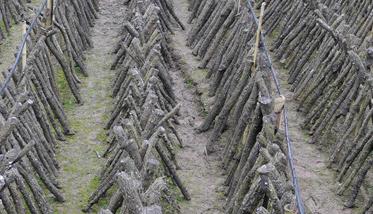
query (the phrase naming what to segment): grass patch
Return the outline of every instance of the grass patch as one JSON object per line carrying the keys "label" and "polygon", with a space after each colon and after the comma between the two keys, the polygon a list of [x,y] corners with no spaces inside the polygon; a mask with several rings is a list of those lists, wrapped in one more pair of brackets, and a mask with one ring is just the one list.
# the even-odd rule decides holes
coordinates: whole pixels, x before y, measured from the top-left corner
{"label": "grass patch", "polygon": [[185,79],[184,82],[188,88],[193,88],[194,87],[194,83],[193,80],[189,79]]}
{"label": "grass patch", "polygon": [[71,92],[68,84],[63,71],[61,68],[57,70],[55,74],[57,85],[60,95],[61,101],[63,105],[65,110],[69,111],[73,110],[76,106],[75,98],[73,96]]}
{"label": "grass patch", "polygon": [[104,143],[102,142],[107,142],[108,140],[108,136],[105,130],[101,130],[100,133],[97,134],[96,139],[98,141]]}
{"label": "grass patch", "polygon": [[179,189],[174,183],[171,177],[167,177],[166,179],[165,177],[165,180],[170,191],[175,198],[178,203],[181,202],[185,201],[185,200],[181,193]]}
{"label": "grass patch", "polygon": [[[98,176],[95,176],[89,183],[87,188],[82,189],[81,194],[80,192],[81,197],[83,200],[83,202],[88,202],[91,195],[99,186],[100,184],[100,180]],[[92,208],[92,213],[97,213],[100,209],[101,208],[106,207],[109,203],[109,201],[110,197],[104,197],[100,199],[97,204],[95,204]],[[114,191],[116,190],[115,185],[107,192],[107,195],[113,195]]]}
{"label": "grass patch", "polygon": [[84,188],[81,192],[81,198],[84,199],[82,200],[86,202],[90,199],[89,198],[93,191],[97,189],[100,184],[100,180],[96,175],[89,183],[87,188]]}
{"label": "grass patch", "polygon": [[[87,123],[87,121],[74,119],[70,119],[69,122],[70,125],[72,130],[76,133],[78,132],[83,133],[87,133],[89,132],[88,128],[85,123]],[[71,142],[75,139],[77,135],[72,135],[70,136],[66,136],[66,139],[70,140]]]}
{"label": "grass patch", "polygon": [[64,167],[64,171],[72,174],[77,174],[79,172],[80,168],[80,166],[79,166],[75,163],[73,162],[69,162],[71,163],[65,166]]}
{"label": "grass patch", "polygon": [[160,205],[161,205],[163,213],[166,214],[171,214],[180,213],[178,205],[179,204],[186,201],[183,197],[178,188],[170,177],[165,178],[165,180],[166,182],[173,199],[175,204],[169,203],[170,202],[162,198]]}

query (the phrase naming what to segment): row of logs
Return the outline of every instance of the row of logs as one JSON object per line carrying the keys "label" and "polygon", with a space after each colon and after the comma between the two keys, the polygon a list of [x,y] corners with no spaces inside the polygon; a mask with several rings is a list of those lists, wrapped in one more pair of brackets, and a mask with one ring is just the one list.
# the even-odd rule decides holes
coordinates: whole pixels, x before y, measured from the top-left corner
{"label": "row of logs", "polygon": [[[289,0],[291,1],[271,0],[268,5],[264,19],[266,33],[274,39],[271,48],[284,67],[289,70],[289,81],[296,98],[299,102],[298,110],[304,113],[306,119],[303,124],[303,128],[309,131],[311,138],[311,143],[318,145],[330,154],[330,166],[337,171],[337,180],[340,184],[337,194],[346,196],[346,207],[360,206],[366,212],[372,212],[373,192],[367,188],[373,184],[371,174],[373,158],[373,100],[373,76],[372,72],[373,64],[373,2],[368,0],[356,1],[330,0],[316,1]],[[365,206],[357,202],[362,200],[366,202]],[[359,195],[363,196],[361,200],[357,200]]]}
{"label": "row of logs", "polygon": [[[210,83],[209,95],[214,97],[214,101],[203,124],[197,129],[202,132],[212,129],[211,135],[207,147],[207,152],[214,152],[220,149],[223,154],[223,166],[228,176],[225,181],[227,201],[225,208],[225,213],[235,214],[242,213],[283,213],[290,210],[294,203],[294,192],[287,163],[287,145],[279,125],[281,113],[284,103],[284,97],[273,94],[271,66],[262,46],[255,47],[257,26],[253,16],[247,9],[239,4],[240,1],[232,0],[223,1],[217,0],[191,0],[189,9],[191,13],[189,19],[193,26],[188,35],[187,44],[201,60],[199,67],[208,69],[207,77]],[[255,48],[258,48],[258,55],[254,58]],[[220,137],[224,132],[224,138]]]}
{"label": "row of logs", "polygon": [[[55,74],[59,66],[63,69],[66,80],[77,88],[78,80],[74,72],[75,63],[80,66],[77,60],[83,60],[83,51],[89,47],[89,27],[93,25],[98,3],[94,0],[81,1],[75,0],[61,0],[54,6],[55,16],[54,26],[45,26],[42,19],[38,16],[37,23],[27,41],[27,62],[24,68],[21,64],[17,64],[17,69],[0,100],[0,209],[10,214],[22,214],[26,213],[39,214],[50,214],[54,212],[47,199],[51,195],[59,202],[64,202],[64,197],[57,179],[59,167],[56,157],[56,149],[57,140],[64,140],[64,136],[73,134],[62,105]],[[9,75],[9,71],[3,73],[5,77]],[[56,61],[61,65],[56,67]],[[74,59],[74,55],[79,56]]]}
{"label": "row of logs", "polygon": [[123,14],[123,25],[120,38],[114,52],[116,56],[111,68],[116,71],[116,78],[113,82],[113,96],[116,103],[106,127],[109,131],[109,145],[104,155],[108,159],[100,175],[100,183],[96,191],[92,194],[84,211],[88,211],[91,207],[105,197],[110,198],[108,205],[99,212],[103,214],[115,213],[138,214],[178,213],[179,209],[177,205],[173,194],[167,181],[172,181],[180,190],[186,200],[190,200],[190,196],[177,173],[178,165],[176,158],[176,148],[182,146],[182,141],[174,126],[178,123],[177,117],[180,107],[177,103],[172,87],[172,80],[169,72],[176,67],[169,45],[170,40],[169,35],[175,27],[182,25],[176,16],[170,1],[164,0],[131,0],[125,2],[125,14]]}
{"label": "row of logs", "polygon": [[13,24],[18,24],[26,14],[26,7],[27,7],[26,3],[30,3],[32,1],[30,0],[1,0],[0,3],[0,13],[1,21],[3,25],[0,28],[0,42],[1,42],[6,38],[6,34],[10,32],[10,29]]}

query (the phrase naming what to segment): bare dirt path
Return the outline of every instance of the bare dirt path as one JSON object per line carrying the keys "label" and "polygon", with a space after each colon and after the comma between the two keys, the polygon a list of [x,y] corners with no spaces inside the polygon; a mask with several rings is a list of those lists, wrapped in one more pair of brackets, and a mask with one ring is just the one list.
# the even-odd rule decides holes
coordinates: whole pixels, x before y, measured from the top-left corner
{"label": "bare dirt path", "polygon": [[[100,5],[99,18],[96,22],[95,26],[92,30],[92,40],[95,47],[88,51],[86,63],[89,73],[89,77],[83,79],[83,84],[81,90],[82,96],[84,100],[84,105],[73,107],[67,110],[68,117],[76,134],[65,142],[60,143],[58,151],[58,160],[61,166],[61,173],[59,177],[66,202],[61,204],[57,204],[57,213],[64,214],[71,214],[82,213],[81,210],[86,203],[90,193],[92,193],[97,184],[98,180],[96,176],[104,161],[99,158],[97,154],[103,151],[106,146],[104,145],[105,133],[103,129],[109,113],[112,107],[112,99],[110,98],[111,86],[111,81],[115,72],[110,71],[110,64],[112,60],[110,53],[111,49],[117,40],[117,35],[121,25],[117,20],[121,20],[122,11],[120,10],[122,1],[118,0],[101,0]],[[91,211],[96,213],[96,210]]]}
{"label": "bare dirt path", "polygon": [[[181,71],[173,72],[174,87],[175,93],[178,98],[178,102],[182,104],[180,121],[181,123],[178,127],[178,131],[182,137],[183,141],[185,147],[178,152],[178,160],[182,169],[178,171],[192,197],[192,201],[184,201],[180,203],[181,209],[181,213],[188,214],[214,214],[223,213],[222,208],[224,201],[222,201],[222,193],[219,193],[219,188],[221,188],[224,178],[221,173],[217,154],[207,157],[205,153],[205,147],[208,140],[209,133],[197,134],[194,129],[203,121],[201,109],[203,109],[202,105],[194,87],[193,82],[198,84],[198,80],[203,80],[202,76],[193,76],[191,75],[204,73],[196,67],[200,63],[192,54],[190,48],[186,46],[186,42],[187,32],[190,30],[191,26],[187,24],[187,17],[189,13],[187,9],[189,1],[183,0],[174,1],[175,7],[175,12],[187,28],[185,31],[176,31],[173,37],[173,45],[176,55],[180,56],[181,67]],[[201,81],[198,88],[204,87]]]}
{"label": "bare dirt path", "polygon": [[[300,127],[305,118],[301,112],[297,112],[296,108],[298,105],[296,100],[290,99],[287,102],[290,135],[293,145],[295,165],[301,190],[301,192],[304,203],[312,214],[346,214],[355,213],[350,209],[344,209],[341,197],[336,195],[336,192],[338,185],[335,179],[335,172],[327,167],[328,161],[328,155],[324,152],[317,148],[317,146],[308,143],[310,138],[308,134]],[[283,69],[279,69],[279,76],[281,84],[282,93],[287,97],[292,97],[291,86],[287,83],[288,71]],[[275,62],[275,68],[282,68],[282,66]],[[273,55],[271,59],[276,59]]]}

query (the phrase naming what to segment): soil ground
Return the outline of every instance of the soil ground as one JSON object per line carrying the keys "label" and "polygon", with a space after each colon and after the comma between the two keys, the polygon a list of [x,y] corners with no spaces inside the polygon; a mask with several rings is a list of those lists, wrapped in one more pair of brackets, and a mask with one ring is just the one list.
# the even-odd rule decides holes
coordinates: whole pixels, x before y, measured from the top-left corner
{"label": "soil ground", "polygon": [[[335,180],[335,172],[327,167],[328,161],[328,157],[326,153],[318,149],[316,145],[312,145],[308,143],[309,136],[300,126],[305,116],[296,111],[297,101],[289,98],[287,102],[290,135],[293,145],[295,165],[300,185],[303,200],[309,212],[314,214],[318,213],[343,214],[355,213],[354,210],[344,208],[342,199],[335,193],[339,185]],[[206,110],[210,102],[204,92],[207,87],[204,78],[204,71],[197,68],[199,61],[192,55],[191,51],[185,44],[187,34],[184,32],[177,31],[174,38],[175,42],[175,48],[179,53],[184,64],[184,71],[194,84],[198,84],[198,94],[203,95],[193,99],[201,99],[203,105],[202,110]],[[217,177],[211,179],[216,182],[208,181],[209,188],[204,190],[212,193],[205,192],[209,198],[202,197],[202,201],[201,205],[192,202],[189,204],[185,203],[188,207],[185,213],[206,213],[204,209],[200,210],[202,205],[209,204],[217,210],[211,213],[219,213],[222,209],[222,193],[220,196],[218,189],[222,182],[221,170],[218,165],[217,161],[217,157],[213,155],[206,158],[213,159],[211,166]],[[181,20],[186,25],[187,31],[192,27],[187,24],[188,13],[187,9],[189,3],[185,0],[175,2],[175,9]],[[280,69],[279,75],[282,91],[288,98],[292,95],[289,84],[287,84],[288,71]],[[191,182],[186,179],[186,185],[192,188],[196,187],[199,189],[206,186],[203,182],[204,178],[200,178],[198,184],[192,184],[196,178],[191,177]],[[183,162],[183,156],[188,155],[190,162],[199,164],[200,166],[202,162],[196,162],[197,158],[193,159],[189,152],[184,150],[179,153],[181,158],[180,162]],[[198,141],[202,139],[198,153],[203,149],[207,141],[209,133],[198,136]],[[192,96],[188,93],[183,96],[182,103],[188,104],[189,100]],[[192,124],[195,126],[202,122],[198,116],[195,116]],[[194,139],[197,134],[188,132],[189,138]],[[195,111],[187,105],[186,110],[192,113]],[[275,62],[277,68],[283,67]],[[200,209],[194,209],[190,207],[200,207]],[[188,115],[199,115],[194,113]]]}
{"label": "soil ground", "polygon": [[[73,128],[76,133],[65,142],[60,143],[58,151],[58,161],[62,167],[59,179],[61,183],[66,202],[61,204],[57,204],[57,213],[65,214],[82,213],[81,210],[87,202],[89,195],[94,191],[98,184],[98,178],[96,177],[105,160],[99,158],[99,154],[103,152],[106,147],[105,142],[106,134],[103,129],[113,105],[112,97],[110,97],[111,89],[111,84],[115,71],[110,71],[110,67],[112,60],[111,49],[115,44],[118,39],[118,34],[121,24],[117,21],[122,19],[121,2],[116,0],[101,0],[100,5],[99,18],[96,22],[95,26],[92,30],[92,39],[94,47],[85,54],[87,58],[86,62],[89,74],[89,77],[83,79],[83,83],[81,89],[81,93],[84,100],[84,105],[79,106],[77,105],[67,108],[67,114]],[[94,208],[92,212],[98,212]]]}
{"label": "soil ground", "polygon": [[180,112],[181,114],[180,120],[181,124],[177,127],[178,131],[182,137],[185,148],[181,149],[178,153],[178,160],[182,169],[178,171],[192,197],[192,201],[184,201],[180,204],[181,208],[181,213],[188,214],[214,214],[223,213],[223,193],[220,192],[224,179],[221,168],[219,167],[220,161],[217,154],[207,156],[205,148],[208,141],[209,132],[197,134],[194,129],[202,123],[204,119],[203,117],[205,108],[206,100],[200,100],[205,97],[207,84],[204,81],[204,75],[205,71],[197,68],[199,62],[195,56],[193,56],[190,48],[186,46],[187,33],[191,29],[191,25],[187,24],[187,20],[189,12],[187,11],[188,1],[184,0],[174,1],[175,11],[178,16],[187,29],[185,31],[177,30],[173,38],[173,46],[175,54],[180,57],[181,67],[181,71],[174,72],[172,76],[174,81],[174,89],[179,101],[182,105]]}
{"label": "soil ground", "polygon": [[[300,126],[305,117],[301,113],[296,111],[297,104],[295,100],[289,99],[287,103],[289,118],[289,128],[294,150],[294,158],[303,200],[309,212],[316,214],[316,213],[345,214],[353,213],[352,209],[344,209],[342,199],[335,194],[338,185],[335,179],[335,172],[327,167],[327,163],[328,159],[327,154],[321,151],[314,145],[307,144],[309,137]],[[185,71],[191,80],[199,86],[198,91],[202,96],[193,99],[202,99],[202,104],[205,104],[204,108],[208,108],[208,103],[212,103],[205,95],[206,83],[204,79],[204,71],[197,68],[199,61],[192,54],[190,48],[186,47],[185,43],[187,34],[184,32],[177,31],[174,38],[175,42],[175,48],[179,53],[184,64]],[[198,208],[202,205],[209,204],[217,209],[211,213],[217,213],[221,212],[223,203],[222,200],[222,193],[220,196],[217,190],[222,183],[221,170],[218,166],[216,155],[207,157],[213,160],[212,167],[217,177],[211,179],[215,182],[208,181],[208,185],[213,185],[203,191],[211,191],[211,193],[205,192],[201,205],[192,202],[189,204],[185,203],[188,207],[185,213],[205,213],[203,209],[193,209],[192,207]],[[189,12],[187,11],[188,3],[186,0],[175,1],[175,9],[179,17],[186,26],[187,32],[192,27],[187,24],[187,20]],[[290,85],[286,82],[289,73],[285,70],[279,70],[279,75],[282,91],[287,97],[291,97]],[[198,179],[191,177],[191,182],[186,179],[186,185],[194,189],[195,187],[201,190],[200,186],[205,187],[204,181],[203,177],[199,179],[197,185],[192,182]],[[189,162],[201,165],[203,162],[197,162],[188,151],[180,151],[180,162],[183,162],[183,156],[188,154]],[[201,136],[198,136],[198,141],[203,140],[199,147],[199,154],[207,142],[209,133],[205,133]],[[191,123],[195,126],[202,122],[198,116],[195,116],[195,120]],[[191,95],[183,96],[182,104],[188,103]],[[189,138],[194,139],[196,134],[188,131]],[[186,105],[186,111],[193,113],[193,109]],[[282,68],[279,64],[275,63],[277,68]],[[190,115],[199,115],[197,114],[188,114]],[[205,155],[201,153],[200,157]]]}
{"label": "soil ground", "polygon": [[[59,178],[66,201],[65,203],[53,203],[57,213],[63,214],[80,213],[86,203],[90,193],[94,191],[98,183],[97,174],[105,161],[99,157],[106,147],[106,133],[103,128],[114,102],[110,97],[111,85],[115,72],[109,70],[113,57],[110,53],[112,48],[117,40],[122,18],[122,2],[117,0],[101,0],[99,16],[95,26],[92,30],[92,39],[95,47],[87,52],[87,65],[90,76],[83,79],[81,91],[84,102],[82,106],[66,103],[66,111],[74,131],[75,135],[60,143],[58,150],[58,160],[61,166],[61,173]],[[174,0],[176,13],[186,27],[186,31],[176,30],[172,38],[174,51],[180,58],[181,69],[176,71],[172,72],[175,94],[182,105],[177,129],[181,136],[185,147],[178,151],[178,161],[182,169],[177,171],[191,195],[192,201],[180,201],[181,213],[188,214],[214,214],[223,213],[224,198],[221,191],[224,177],[219,166],[220,162],[218,154],[206,156],[205,147],[208,140],[209,132],[198,134],[193,130],[203,121],[204,112],[212,101],[207,98],[206,94],[207,84],[204,78],[206,71],[197,68],[199,62],[197,58],[192,55],[190,48],[186,46],[187,33],[192,27],[186,22],[189,14],[187,10],[188,0]],[[297,105],[295,100],[289,99],[287,103],[289,117],[290,133],[294,149],[294,158],[302,195],[305,205],[309,208],[311,213],[346,214],[353,213],[353,210],[344,210],[342,200],[335,193],[338,186],[335,180],[335,172],[327,168],[327,154],[322,152],[314,145],[307,144],[308,135],[299,127],[305,117],[295,110]],[[18,25],[13,27],[9,35],[0,49],[0,57],[1,61],[0,70],[4,70],[12,63],[15,47],[21,39],[21,27]],[[287,97],[291,97],[290,87],[286,82],[288,74],[286,70],[279,70],[279,75],[283,92]],[[91,211],[97,213],[97,206]],[[275,63],[277,68],[281,68],[280,64]]]}
{"label": "soil ground", "polygon": [[[58,159],[62,167],[60,180],[67,202],[57,205],[57,213],[80,213],[90,194],[97,185],[98,180],[96,176],[104,161],[98,158],[97,154],[104,150],[105,133],[103,129],[113,102],[110,97],[110,84],[114,73],[109,70],[111,61],[113,57],[109,55],[111,49],[117,40],[117,33],[120,26],[116,21],[121,20],[120,3],[115,0],[102,0],[100,15],[93,30],[92,39],[95,47],[87,53],[87,64],[90,75],[88,78],[84,78],[81,92],[84,98],[84,105],[68,107],[67,113],[76,134],[65,143],[60,146]],[[224,179],[218,166],[219,162],[217,156],[205,156],[205,146],[208,139],[208,133],[196,134],[194,128],[202,122],[201,103],[192,85],[185,77],[195,73],[198,62],[185,45],[186,34],[191,26],[187,25],[188,29],[184,31],[177,31],[173,37],[173,46],[176,53],[182,53],[180,61],[183,65],[181,70],[172,72],[175,93],[182,106],[180,111],[181,115],[179,120],[181,124],[177,127],[185,147],[178,152],[178,161],[182,169],[177,171],[191,194],[192,201],[180,201],[181,213],[222,213],[222,194],[217,191]],[[182,21],[186,24],[187,9],[187,1],[175,2],[178,14],[183,14]],[[96,206],[92,211],[98,211]],[[105,204],[105,200],[100,203]]]}
{"label": "soil ground", "polygon": [[287,70],[286,70],[279,64],[274,56],[272,56],[276,68],[278,68],[279,78],[282,92],[287,98],[287,103],[289,126],[289,132],[293,147],[293,152],[295,167],[301,191],[303,202],[311,214],[322,214],[326,213],[331,214],[347,214],[354,213],[353,210],[344,208],[341,197],[336,195],[338,184],[335,178],[335,171],[327,167],[328,163],[328,154],[317,148],[317,145],[309,144],[310,136],[300,127],[305,118],[304,115],[296,110],[298,104],[296,100],[292,99],[293,94],[290,90],[291,86],[287,82],[288,77],[289,75]]}

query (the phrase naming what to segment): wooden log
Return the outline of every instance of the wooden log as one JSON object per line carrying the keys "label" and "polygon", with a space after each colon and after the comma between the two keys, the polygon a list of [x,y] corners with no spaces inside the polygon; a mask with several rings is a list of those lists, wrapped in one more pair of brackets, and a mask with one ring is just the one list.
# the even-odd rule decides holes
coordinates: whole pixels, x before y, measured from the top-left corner
{"label": "wooden log", "polygon": [[167,156],[160,145],[158,141],[155,145],[155,147],[162,160],[174,181],[179,188],[183,195],[186,200],[191,200],[191,198],[187,190],[183,184],[176,171],[171,161]]}
{"label": "wooden log", "polygon": [[122,148],[123,148],[127,151],[130,156],[134,161],[138,169],[140,169],[142,165],[142,159],[140,155],[138,146],[137,145],[134,141],[128,140],[128,136],[127,138],[126,135],[122,127],[120,126],[115,126],[113,130],[119,143],[120,143]]}
{"label": "wooden log", "polygon": [[143,207],[139,193],[140,187],[140,183],[125,172],[121,172],[116,175],[116,179],[122,195],[123,195],[124,204],[126,204],[126,211],[130,214],[137,214],[142,213]]}
{"label": "wooden log", "polygon": [[142,197],[141,197],[145,205],[148,206],[159,204],[163,193],[167,191],[168,188],[164,178],[161,177],[156,179],[142,195]]}

